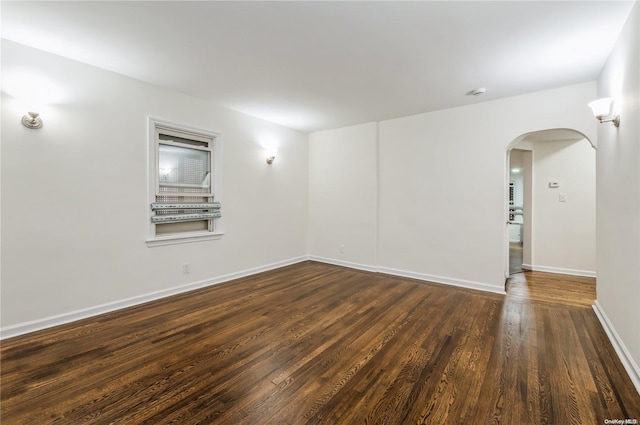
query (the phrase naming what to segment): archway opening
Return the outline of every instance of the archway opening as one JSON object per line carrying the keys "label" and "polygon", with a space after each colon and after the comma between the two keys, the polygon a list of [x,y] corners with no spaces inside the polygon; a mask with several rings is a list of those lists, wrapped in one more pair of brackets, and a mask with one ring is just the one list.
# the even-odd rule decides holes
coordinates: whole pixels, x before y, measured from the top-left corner
{"label": "archway opening", "polygon": [[582,133],[572,129],[549,129],[522,134],[509,144],[506,154],[505,193],[505,277],[529,271],[536,271],[581,276],[596,277],[595,243],[595,144]]}

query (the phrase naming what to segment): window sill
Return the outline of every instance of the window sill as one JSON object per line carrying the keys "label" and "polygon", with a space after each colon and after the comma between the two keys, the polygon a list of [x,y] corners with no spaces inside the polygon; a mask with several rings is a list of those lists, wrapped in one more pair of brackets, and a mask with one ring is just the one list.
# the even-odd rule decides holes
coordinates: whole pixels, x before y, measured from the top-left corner
{"label": "window sill", "polygon": [[160,237],[151,238],[146,240],[147,247],[151,248],[152,247],[180,244],[187,243],[221,239],[224,233],[220,232],[213,233],[209,232],[201,233],[185,234]]}

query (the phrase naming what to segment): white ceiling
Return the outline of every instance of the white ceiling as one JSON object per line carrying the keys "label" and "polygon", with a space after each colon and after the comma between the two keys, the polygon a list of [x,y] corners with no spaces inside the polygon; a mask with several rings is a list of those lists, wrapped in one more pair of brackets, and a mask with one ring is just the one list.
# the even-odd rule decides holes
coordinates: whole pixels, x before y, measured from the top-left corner
{"label": "white ceiling", "polygon": [[[633,1],[521,1],[305,2],[185,1],[61,2],[2,1],[2,37],[7,39],[211,101],[223,106],[307,132],[421,113],[596,80],[633,5]],[[483,97],[466,95],[470,90],[481,87],[488,89]]]}

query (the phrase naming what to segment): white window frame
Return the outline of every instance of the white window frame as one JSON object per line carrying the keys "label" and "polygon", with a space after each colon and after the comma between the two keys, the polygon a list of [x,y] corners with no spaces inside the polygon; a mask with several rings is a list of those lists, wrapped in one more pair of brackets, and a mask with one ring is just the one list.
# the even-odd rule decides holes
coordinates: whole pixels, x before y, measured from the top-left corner
{"label": "white window frame", "polygon": [[148,162],[147,166],[148,186],[148,193],[146,206],[148,226],[146,243],[148,247],[152,247],[194,242],[219,239],[223,236],[222,225],[222,217],[213,219],[213,224],[208,231],[176,233],[168,235],[156,235],[156,224],[150,219],[154,214],[150,207],[156,200],[156,196],[159,192],[159,147],[160,143],[157,134],[158,128],[165,129],[194,136],[194,140],[198,140],[198,137],[212,140],[210,165],[212,169],[211,174],[211,194],[202,197],[211,196],[215,202],[222,203],[221,190],[222,138],[220,133],[187,126],[151,117],[148,117]]}

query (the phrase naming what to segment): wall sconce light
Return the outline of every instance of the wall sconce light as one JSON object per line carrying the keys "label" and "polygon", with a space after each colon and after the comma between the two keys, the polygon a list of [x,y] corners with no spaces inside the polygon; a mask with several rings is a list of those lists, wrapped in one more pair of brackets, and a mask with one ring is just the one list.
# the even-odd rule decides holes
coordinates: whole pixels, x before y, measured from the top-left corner
{"label": "wall sconce light", "polygon": [[272,164],[277,154],[277,149],[273,148],[271,148],[266,150],[266,160],[267,164]]}
{"label": "wall sconce light", "polygon": [[620,118],[619,114],[614,113],[612,117],[607,119],[609,117],[613,103],[613,98],[601,98],[588,103],[588,106],[592,109],[594,116],[598,119],[600,123],[611,122],[615,127],[619,127],[620,123]]}
{"label": "wall sconce light", "polygon": [[2,91],[11,97],[15,103],[16,119],[20,114],[24,114],[21,119],[22,124],[29,129],[39,129],[44,125],[40,114],[43,113],[48,116],[48,105],[59,103],[65,96],[64,90],[47,75],[42,73],[39,69],[27,67],[12,67],[10,64],[5,70],[3,67]]}
{"label": "wall sconce light", "polygon": [[28,128],[33,129],[37,129],[41,128],[43,124],[42,120],[37,112],[29,112],[23,116],[22,119],[22,124]]}

